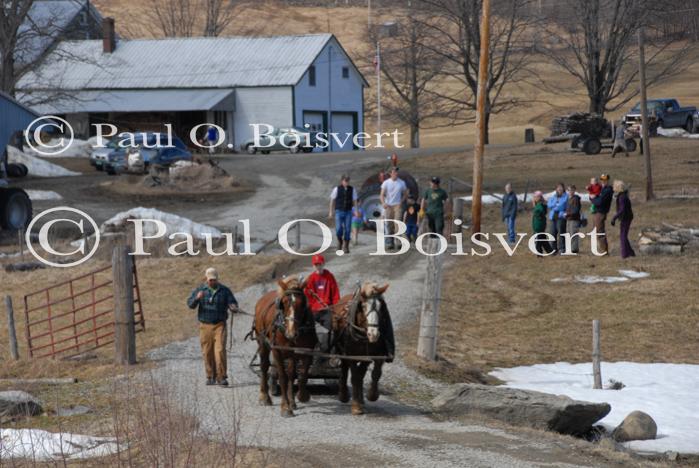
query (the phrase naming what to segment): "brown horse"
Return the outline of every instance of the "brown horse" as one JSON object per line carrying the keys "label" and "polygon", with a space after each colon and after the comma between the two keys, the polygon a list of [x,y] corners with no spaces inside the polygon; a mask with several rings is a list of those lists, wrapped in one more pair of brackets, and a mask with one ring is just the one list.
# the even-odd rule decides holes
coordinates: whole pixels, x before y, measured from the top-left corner
{"label": "brown horse", "polygon": [[313,349],[317,341],[312,316],[307,306],[304,290],[305,281],[293,276],[278,281],[278,289],[265,294],[256,304],[253,327],[258,344],[261,375],[259,402],[266,406],[273,405],[269,394],[268,375],[270,364],[270,352],[273,356],[281,390],[281,414],[285,417],[293,416],[293,411],[296,407],[293,385],[297,372],[297,361],[299,362],[298,377],[298,401],[307,402],[310,398],[307,386],[308,372],[312,357],[307,355],[296,356],[293,351],[284,348],[296,347]]}
{"label": "brown horse", "polygon": [[[344,296],[333,308],[333,332],[335,336],[335,343],[340,354],[358,356],[384,356],[388,354],[385,340],[381,336],[380,329],[382,325],[391,326],[389,313],[382,295],[388,289],[388,285],[380,286],[374,283],[366,283],[354,293],[356,294]],[[344,403],[349,402],[349,394],[347,384],[348,373],[351,372],[352,395],[352,406],[351,411],[353,415],[360,415],[364,413],[364,394],[363,383],[370,361],[342,360],[341,375],[339,383],[339,400]],[[376,401],[379,397],[379,389],[378,384],[381,377],[384,360],[373,360],[370,389],[367,394],[368,401]]]}

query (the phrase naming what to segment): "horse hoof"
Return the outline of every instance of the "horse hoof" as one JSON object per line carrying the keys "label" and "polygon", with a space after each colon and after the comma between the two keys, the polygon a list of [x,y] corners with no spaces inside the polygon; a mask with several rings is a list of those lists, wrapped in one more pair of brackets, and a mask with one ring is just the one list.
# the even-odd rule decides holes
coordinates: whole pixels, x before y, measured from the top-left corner
{"label": "horse hoof", "polygon": [[285,418],[295,417],[294,416],[294,414],[292,410],[284,410],[281,412],[281,416]]}
{"label": "horse hoof", "polygon": [[345,403],[349,402],[349,394],[347,390],[343,391],[341,390],[338,395],[338,398],[340,402]]}
{"label": "horse hoof", "polygon": [[354,403],[353,402],[351,410],[351,414],[355,416],[362,415],[364,414],[364,410],[362,405]]}
{"label": "horse hoof", "polygon": [[379,397],[379,393],[378,388],[371,387],[368,392],[367,395],[367,399],[372,402],[378,401]]}
{"label": "horse hoof", "polygon": [[297,408],[297,406],[296,402],[293,402],[291,405],[291,409],[294,410],[298,409]]}
{"label": "horse hoof", "polygon": [[270,397],[268,396],[264,396],[264,395],[259,397],[259,404],[262,406],[272,406],[272,401]]}
{"label": "horse hoof", "polygon": [[297,395],[299,402],[304,403],[308,402],[310,399],[310,393],[307,391],[303,392],[299,391]]}

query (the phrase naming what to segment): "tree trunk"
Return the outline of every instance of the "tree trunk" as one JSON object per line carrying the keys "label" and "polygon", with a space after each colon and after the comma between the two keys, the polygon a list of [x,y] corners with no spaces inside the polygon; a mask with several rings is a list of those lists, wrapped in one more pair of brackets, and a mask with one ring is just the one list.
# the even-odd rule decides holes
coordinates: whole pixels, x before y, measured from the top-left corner
{"label": "tree trunk", "polygon": [[410,147],[413,148],[420,148],[419,125],[413,122],[410,126]]}

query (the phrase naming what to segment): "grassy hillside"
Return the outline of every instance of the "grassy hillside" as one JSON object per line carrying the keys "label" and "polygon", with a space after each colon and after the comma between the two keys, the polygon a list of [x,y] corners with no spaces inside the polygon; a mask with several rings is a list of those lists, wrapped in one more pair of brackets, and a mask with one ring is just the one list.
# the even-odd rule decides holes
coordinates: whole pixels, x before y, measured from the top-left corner
{"label": "grassy hillside", "polygon": [[[374,54],[372,46],[366,43],[367,13],[366,8],[320,8],[290,7],[268,0],[258,2],[250,6],[239,7],[234,20],[224,32],[229,35],[262,35],[303,34],[329,32],[335,34],[365,75],[372,87],[367,90],[367,101],[372,101],[376,91],[376,79],[371,62]],[[544,83],[538,81],[521,84],[507,88],[508,95],[539,101],[492,117],[491,124],[491,143],[518,143],[523,141],[524,127],[534,127],[538,139],[548,135],[548,126],[553,116],[575,110],[586,110],[587,104],[583,89],[571,77],[552,65],[542,63],[537,66],[536,72],[545,79]],[[105,16],[115,16],[118,31],[126,37],[153,37],[157,32],[153,25],[156,20],[150,17],[143,3],[136,0],[93,0],[95,4]],[[649,97],[675,97],[688,105],[698,105],[696,86],[696,77],[699,71],[699,49],[692,53],[691,64],[686,71],[649,89]],[[473,142],[474,124],[463,125],[422,131],[422,146],[445,146]],[[373,10],[374,22],[388,21],[395,18],[395,11],[388,9]],[[367,131],[373,131],[375,123],[371,115],[367,115]],[[609,116],[617,119],[629,105]],[[384,122],[383,128],[395,127]],[[406,145],[408,140],[407,134],[404,138]]]}

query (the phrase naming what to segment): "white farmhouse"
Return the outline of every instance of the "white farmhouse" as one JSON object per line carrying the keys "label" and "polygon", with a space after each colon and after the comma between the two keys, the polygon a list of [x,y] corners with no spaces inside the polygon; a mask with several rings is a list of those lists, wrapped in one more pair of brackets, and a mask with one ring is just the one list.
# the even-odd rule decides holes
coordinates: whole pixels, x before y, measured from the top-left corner
{"label": "white farmhouse", "polygon": [[[172,38],[160,39],[116,40],[113,19],[106,17],[103,23],[104,36],[102,40],[61,41],[36,72],[25,75],[19,84],[18,99],[33,103],[34,110],[45,115],[57,115],[67,118],[79,136],[94,135],[93,123],[112,123],[122,131],[165,131],[164,124],[172,124],[174,132],[188,143],[191,129],[203,123],[214,123],[225,129],[226,145],[230,148],[240,148],[241,143],[253,137],[251,124],[266,124],[278,127],[305,127],[313,131],[357,134],[364,129],[364,87],[369,85],[336,38],[330,34],[262,37]],[[356,149],[349,137],[343,144],[332,138],[331,151]]]}

